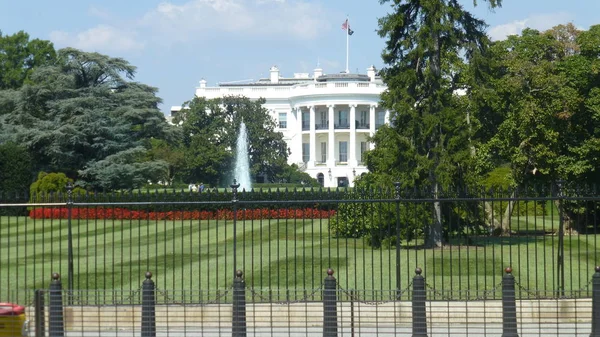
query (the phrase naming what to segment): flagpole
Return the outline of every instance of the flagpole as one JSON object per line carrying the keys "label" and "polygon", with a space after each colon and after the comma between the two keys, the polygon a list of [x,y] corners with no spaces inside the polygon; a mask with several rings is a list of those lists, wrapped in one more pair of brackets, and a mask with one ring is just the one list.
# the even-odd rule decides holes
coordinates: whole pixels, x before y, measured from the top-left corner
{"label": "flagpole", "polygon": [[347,15],[346,24],[347,22],[346,36],[346,73],[349,73],[349,35],[350,27],[349,22],[349,18]]}

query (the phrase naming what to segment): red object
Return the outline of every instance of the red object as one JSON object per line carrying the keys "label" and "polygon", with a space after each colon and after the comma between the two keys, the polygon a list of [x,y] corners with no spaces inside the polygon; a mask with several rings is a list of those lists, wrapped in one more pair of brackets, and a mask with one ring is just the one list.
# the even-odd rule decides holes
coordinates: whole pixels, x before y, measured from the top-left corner
{"label": "red object", "polygon": [[0,316],[15,316],[19,315],[24,314],[25,310],[25,307],[18,305],[10,303],[0,303]]}
{"label": "red object", "polygon": [[[74,219],[105,219],[122,220],[122,219],[133,220],[233,220],[233,211],[228,209],[222,209],[215,211],[168,211],[170,212],[141,211],[118,208],[73,208],[70,216]],[[335,214],[335,210],[322,210],[310,208],[303,209],[246,209],[238,210],[237,220],[282,219],[324,219],[333,217]],[[30,211],[30,218],[35,219],[68,219],[68,208],[38,208]]]}

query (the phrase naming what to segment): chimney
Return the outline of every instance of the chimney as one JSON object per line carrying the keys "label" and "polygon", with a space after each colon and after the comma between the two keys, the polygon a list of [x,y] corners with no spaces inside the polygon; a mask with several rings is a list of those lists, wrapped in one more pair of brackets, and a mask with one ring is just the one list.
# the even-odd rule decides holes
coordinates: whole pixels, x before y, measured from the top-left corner
{"label": "chimney", "polygon": [[206,83],[208,82],[204,79],[203,79],[199,81],[200,85],[200,88],[206,88]]}
{"label": "chimney", "polygon": [[323,75],[323,69],[319,67],[318,67],[314,69],[314,80],[316,81],[318,77]]}
{"label": "chimney", "polygon": [[279,69],[276,67],[278,66],[274,66],[270,68],[270,79],[271,83],[278,83],[279,81]]}
{"label": "chimney", "polygon": [[375,79],[376,74],[376,70],[374,66],[372,65],[368,68],[367,69],[367,74],[371,82],[373,82]]}

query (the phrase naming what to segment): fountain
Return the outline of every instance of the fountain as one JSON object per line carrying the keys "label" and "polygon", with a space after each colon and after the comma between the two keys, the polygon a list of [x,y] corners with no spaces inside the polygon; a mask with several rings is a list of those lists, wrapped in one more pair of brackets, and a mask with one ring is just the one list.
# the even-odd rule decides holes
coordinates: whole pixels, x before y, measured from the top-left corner
{"label": "fountain", "polygon": [[248,138],[246,124],[242,121],[239,132],[236,145],[236,156],[234,172],[234,177],[240,185],[238,190],[244,190],[249,191],[251,188],[251,183],[249,163],[248,144]]}

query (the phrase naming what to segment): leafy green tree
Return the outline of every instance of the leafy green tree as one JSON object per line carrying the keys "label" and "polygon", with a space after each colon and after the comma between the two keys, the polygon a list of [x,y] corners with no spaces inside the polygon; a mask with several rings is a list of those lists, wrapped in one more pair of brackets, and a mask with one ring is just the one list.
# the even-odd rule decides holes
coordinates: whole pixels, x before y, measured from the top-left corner
{"label": "leafy green tree", "polygon": [[280,173],[275,176],[275,180],[278,182],[297,184],[299,184],[305,187],[319,187],[320,185],[318,181],[312,177],[307,173],[299,170],[298,166],[295,164],[288,165],[286,164],[283,168]]}
{"label": "leafy green tree", "polygon": [[230,183],[233,178],[230,176],[233,165],[237,138],[242,120],[246,124],[249,141],[250,169],[252,175],[265,174],[272,179],[282,173],[287,164],[288,150],[282,134],[274,131],[276,124],[263,106],[264,99],[253,101],[245,97],[231,96],[209,100],[198,97],[184,104],[185,108],[179,112],[173,121],[182,128],[183,145],[185,149],[184,180],[190,182],[199,181],[208,182],[214,186]]}
{"label": "leafy green tree", "polygon": [[[488,42],[484,29],[484,22],[475,18],[455,0],[394,0],[391,13],[379,20],[379,35],[386,39],[386,47],[382,55],[386,67],[380,72],[389,89],[382,95],[383,106],[392,111],[393,129],[399,135],[394,142],[402,147],[402,151],[396,151],[393,163],[376,163],[374,158],[384,158],[387,151],[395,151],[375,141],[376,148],[369,164],[375,174],[390,174],[401,181],[404,186],[418,186],[431,189],[433,197],[437,199],[442,188],[452,185],[464,185],[470,176],[471,156],[469,129],[465,127],[466,117],[455,91],[464,85],[459,75],[464,66],[463,60],[469,61],[474,55],[485,50]],[[443,246],[443,222],[440,202],[434,202],[434,218],[427,234],[427,246]],[[492,8],[501,5],[500,1],[490,0],[489,4]],[[383,4],[391,1],[381,0]]]}
{"label": "leafy green tree", "polygon": [[600,39],[600,27],[593,26],[589,31],[580,32],[570,25],[562,25],[545,32],[528,29],[524,30],[521,36],[511,36],[506,40],[495,43],[491,50],[491,56],[494,60],[494,78],[484,85],[491,89],[473,100],[486,110],[491,110],[502,117],[493,135],[485,145],[480,154],[489,161],[504,161],[510,163],[513,178],[518,185],[535,182],[554,185],[559,179],[573,181],[598,182],[596,168],[599,164],[597,160],[598,125],[596,96],[599,78],[597,69],[598,63],[594,42],[587,46],[586,41]]}
{"label": "leafy green tree", "polygon": [[185,107],[174,117],[173,122],[182,129],[182,144],[184,155],[181,179],[189,183],[203,182],[209,183],[213,186],[218,186],[224,174],[231,166],[233,154],[228,148],[229,142],[225,136],[226,128],[226,122],[224,113],[217,100],[207,100],[201,97],[196,97],[192,100],[185,103]]}
{"label": "leafy green tree", "polygon": [[[496,130],[481,148],[478,154],[480,165],[488,170],[503,162],[510,163],[512,181],[518,186],[534,184],[552,186],[556,190],[560,181],[587,183],[599,183],[600,179],[597,169],[600,165],[600,129],[598,109],[600,77],[598,73],[598,43],[600,39],[600,26],[592,26],[589,31],[578,31],[571,25],[561,25],[545,32],[527,29],[519,36],[510,36],[506,40],[495,42],[490,51],[490,68],[492,76],[484,83],[474,87],[473,103],[481,107],[479,119],[487,112],[500,117],[494,128]],[[509,231],[507,218],[512,213],[512,201],[503,218],[504,232]],[[570,214],[569,209],[563,209],[563,214]]]}
{"label": "leafy green tree", "polygon": [[[173,132],[158,108],[160,100],[156,95],[157,89],[132,81],[136,68],[125,60],[95,53],[86,53],[69,47],[58,51],[58,60],[56,64],[34,68],[29,79],[31,83],[26,83],[17,91],[5,93],[0,92],[0,105],[11,109],[0,116],[0,140],[12,140],[26,147],[33,157],[36,171],[65,172],[69,177],[78,178],[77,183],[89,188],[135,188],[148,181],[164,175],[168,165],[162,161],[149,161],[145,153],[151,146],[150,138],[169,139]],[[131,176],[132,164],[136,177]]]}
{"label": "leafy green tree", "polygon": [[31,40],[27,33],[20,31],[12,35],[3,36],[0,30],[0,89],[19,89],[23,84],[28,82],[33,71],[37,67],[54,64],[56,60],[57,55],[52,43],[48,41],[36,39]]}
{"label": "leafy green tree", "polygon": [[184,163],[185,155],[184,149],[176,143],[172,144],[165,140],[161,139],[154,139],[150,139],[151,148],[148,153],[148,160],[161,160],[167,163],[167,171],[165,176],[158,180],[164,183],[173,184],[176,176],[183,167]]}

